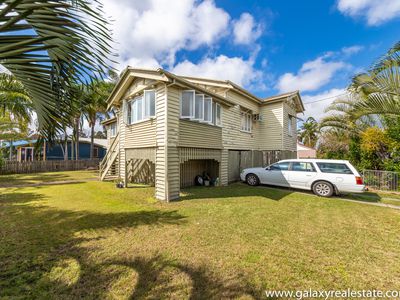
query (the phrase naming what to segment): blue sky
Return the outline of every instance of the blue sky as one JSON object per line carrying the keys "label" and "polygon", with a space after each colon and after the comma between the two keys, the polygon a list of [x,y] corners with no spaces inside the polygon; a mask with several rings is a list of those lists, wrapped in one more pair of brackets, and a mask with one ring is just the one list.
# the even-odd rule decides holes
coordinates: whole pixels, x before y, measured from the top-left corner
{"label": "blue sky", "polygon": [[334,100],[336,95],[342,95],[352,75],[365,69],[400,38],[400,0],[329,0],[285,1],[267,0],[263,1],[199,0],[104,0],[106,14],[115,20],[112,27],[119,57],[118,69],[122,71],[127,65],[151,68],[162,67],[178,74],[208,77],[220,79],[229,79],[243,86],[260,97],[268,96],[287,91],[300,89],[304,103],[329,98],[306,106],[306,116],[312,115],[318,118],[322,116],[324,107]]}

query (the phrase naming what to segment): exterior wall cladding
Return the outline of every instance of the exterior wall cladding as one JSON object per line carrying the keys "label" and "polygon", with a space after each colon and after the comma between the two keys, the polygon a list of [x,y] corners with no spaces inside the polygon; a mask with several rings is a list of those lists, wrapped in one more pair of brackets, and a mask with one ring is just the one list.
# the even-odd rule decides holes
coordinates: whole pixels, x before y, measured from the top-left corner
{"label": "exterior wall cladding", "polygon": [[[111,105],[118,111],[116,120],[119,133],[119,147],[118,169],[128,183],[132,179],[126,174],[137,174],[140,159],[154,164],[154,175],[155,195],[157,199],[168,201],[179,198],[180,188],[195,179],[184,178],[202,171],[202,166],[211,165],[216,171],[220,185],[227,185],[236,173],[234,169],[267,164],[283,158],[296,158],[296,114],[304,111],[299,92],[295,92],[264,99],[260,99],[230,82],[196,78],[180,77],[160,69],[154,71],[128,68],[122,75],[109,100]],[[181,117],[182,92],[186,90],[194,90],[196,94],[201,94],[212,98],[213,103],[218,103],[221,112],[218,125]],[[146,90],[155,90],[155,116],[132,123],[126,121],[127,103],[142,94]],[[234,153],[241,154],[242,162],[238,163],[230,160]],[[184,168],[190,160],[192,169]],[[206,164],[212,160],[215,164]],[[249,118],[247,125],[246,116]],[[198,170],[193,170],[195,165]]]}

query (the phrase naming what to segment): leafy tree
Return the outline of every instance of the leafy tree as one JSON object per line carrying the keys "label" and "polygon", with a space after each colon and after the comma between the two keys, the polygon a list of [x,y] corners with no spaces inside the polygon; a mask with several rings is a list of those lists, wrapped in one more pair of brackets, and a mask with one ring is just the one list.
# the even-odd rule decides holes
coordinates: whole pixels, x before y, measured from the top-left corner
{"label": "leafy tree", "polygon": [[298,135],[299,140],[305,145],[313,148],[315,147],[318,140],[319,130],[319,126],[317,121],[312,117],[308,117],[306,121],[307,122],[304,122],[299,130]]}
{"label": "leafy tree", "polygon": [[110,34],[107,28],[109,22],[103,16],[102,5],[96,0],[34,0],[6,0],[1,2],[0,9],[0,63],[8,69],[25,87],[32,99],[33,106],[37,114],[41,132],[48,137],[54,137],[61,130],[70,118],[72,108],[78,107],[70,104],[73,100],[71,88],[76,85],[86,84],[103,75],[109,69],[110,57],[112,50]]}

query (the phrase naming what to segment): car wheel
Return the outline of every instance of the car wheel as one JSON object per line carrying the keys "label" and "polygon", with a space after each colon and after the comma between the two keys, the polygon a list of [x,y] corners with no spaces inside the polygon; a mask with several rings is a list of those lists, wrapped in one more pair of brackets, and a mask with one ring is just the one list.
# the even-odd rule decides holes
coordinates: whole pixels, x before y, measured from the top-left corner
{"label": "car wheel", "polygon": [[324,181],[317,181],[313,186],[313,190],[314,194],[315,194],[322,197],[330,197],[332,196],[334,192],[334,188],[332,184],[328,182]]}
{"label": "car wheel", "polygon": [[248,185],[252,186],[256,186],[259,185],[260,182],[258,176],[254,174],[248,174],[246,177],[246,181]]}

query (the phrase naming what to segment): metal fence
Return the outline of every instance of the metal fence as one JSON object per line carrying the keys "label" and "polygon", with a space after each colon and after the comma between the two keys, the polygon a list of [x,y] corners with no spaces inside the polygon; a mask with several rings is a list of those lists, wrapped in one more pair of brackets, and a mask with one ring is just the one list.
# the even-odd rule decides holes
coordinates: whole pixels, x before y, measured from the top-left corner
{"label": "metal fence", "polygon": [[23,162],[13,161],[5,161],[0,167],[0,174],[11,174],[32,173],[43,172],[66,171],[83,170],[87,169],[92,168],[98,169],[99,163],[99,159],[93,160],[77,160],[79,161],[71,160],[58,160],[36,161],[27,161]]}
{"label": "metal fence", "polygon": [[363,176],[364,184],[373,189],[379,190],[392,191],[400,191],[399,182],[399,173],[390,171],[370,170],[363,170]]}

